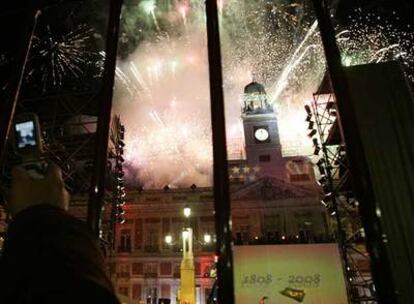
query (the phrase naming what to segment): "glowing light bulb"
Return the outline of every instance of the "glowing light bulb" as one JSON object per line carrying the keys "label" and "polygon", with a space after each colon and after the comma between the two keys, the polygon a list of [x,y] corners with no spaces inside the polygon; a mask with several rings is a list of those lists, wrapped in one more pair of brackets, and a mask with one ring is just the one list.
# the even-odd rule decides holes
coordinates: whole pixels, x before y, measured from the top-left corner
{"label": "glowing light bulb", "polygon": [[172,236],[171,235],[167,235],[166,237],[165,235],[165,241],[167,244],[171,244],[172,242]]}
{"label": "glowing light bulb", "polygon": [[191,216],[191,208],[189,207],[185,207],[183,210],[184,216],[187,218]]}
{"label": "glowing light bulb", "polygon": [[182,233],[182,236],[184,240],[187,240],[189,237],[189,231],[188,230],[184,230]]}
{"label": "glowing light bulb", "polygon": [[209,234],[204,234],[204,242],[208,244],[209,243],[211,242],[211,235]]}

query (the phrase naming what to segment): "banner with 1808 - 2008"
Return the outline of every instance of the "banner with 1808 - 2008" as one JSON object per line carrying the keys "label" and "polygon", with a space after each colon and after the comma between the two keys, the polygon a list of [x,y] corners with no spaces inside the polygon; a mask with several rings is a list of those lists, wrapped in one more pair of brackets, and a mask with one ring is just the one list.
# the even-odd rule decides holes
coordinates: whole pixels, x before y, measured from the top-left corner
{"label": "banner with 1808 - 2008", "polygon": [[346,294],[345,281],[337,244],[300,244],[296,245],[271,245],[249,246],[234,246],[234,264],[236,304],[292,304],[296,303],[313,304],[343,304],[348,303]]}

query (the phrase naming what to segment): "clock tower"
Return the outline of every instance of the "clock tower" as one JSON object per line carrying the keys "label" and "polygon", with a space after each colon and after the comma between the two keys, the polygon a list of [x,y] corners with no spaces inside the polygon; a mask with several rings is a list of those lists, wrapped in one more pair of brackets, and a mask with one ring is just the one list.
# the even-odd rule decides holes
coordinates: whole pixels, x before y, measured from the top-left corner
{"label": "clock tower", "polygon": [[266,175],[276,176],[285,179],[285,163],[282,155],[276,114],[272,106],[268,101],[266,92],[263,86],[259,83],[253,81],[244,88],[243,100],[244,104],[242,110],[242,116],[244,131],[246,156],[248,165],[253,167],[258,165]]}

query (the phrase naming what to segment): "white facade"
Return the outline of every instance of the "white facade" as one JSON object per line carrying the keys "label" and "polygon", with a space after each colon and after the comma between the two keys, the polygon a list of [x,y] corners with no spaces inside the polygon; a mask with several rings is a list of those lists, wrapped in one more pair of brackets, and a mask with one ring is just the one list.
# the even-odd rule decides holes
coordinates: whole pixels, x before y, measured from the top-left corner
{"label": "white facade", "polygon": [[[214,280],[207,276],[214,262],[214,244],[203,244],[203,234],[210,234],[215,240],[214,229],[213,197],[212,188],[197,188],[193,189],[148,190],[139,192],[129,192],[126,208],[127,223],[117,226],[115,255],[113,260],[115,264],[113,277],[118,293],[126,295],[135,303],[142,301],[153,304],[150,299],[170,299],[174,304],[179,286],[179,266],[181,258],[181,232],[184,225],[190,224],[194,231],[197,293],[197,303],[206,303],[206,296],[211,290]],[[260,178],[255,182],[233,185],[232,198],[232,219],[233,237],[235,244],[242,245],[272,243],[306,243],[321,242],[329,240],[328,226],[324,211],[319,202],[319,195],[314,189],[295,185],[273,178]],[[181,213],[186,205],[192,209],[191,219],[188,223]],[[166,234],[173,237],[173,244],[169,245],[164,242]]]}

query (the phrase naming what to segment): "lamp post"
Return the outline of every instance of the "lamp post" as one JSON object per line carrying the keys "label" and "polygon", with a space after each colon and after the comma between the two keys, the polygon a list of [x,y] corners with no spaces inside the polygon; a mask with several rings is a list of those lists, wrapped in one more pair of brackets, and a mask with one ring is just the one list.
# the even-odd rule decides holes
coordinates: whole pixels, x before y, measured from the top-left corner
{"label": "lamp post", "polygon": [[191,208],[187,206],[185,208],[184,206],[183,212],[184,216],[188,219],[191,215]]}
{"label": "lamp post", "polygon": [[182,254],[183,252],[180,268],[180,286],[179,297],[180,303],[191,304],[195,304],[195,270],[193,250],[193,231],[190,225],[191,208],[188,206],[184,206],[183,213],[186,220],[185,225],[182,232]]}
{"label": "lamp post", "polygon": [[189,304],[195,304],[195,270],[193,250],[193,231],[191,227],[186,227],[183,229],[182,236],[183,245],[182,250],[183,254],[180,267],[180,279],[181,277],[180,286],[180,303]]}
{"label": "lamp post", "polygon": [[[194,239],[193,234],[193,230],[190,226],[191,207],[186,206],[183,210],[184,217],[186,218],[185,224],[182,231],[182,258],[180,268],[180,283],[179,296],[178,296],[180,304],[195,304],[196,295],[195,294],[195,269],[193,249]],[[212,238],[210,234],[206,233],[203,237],[204,244],[211,244]],[[170,234],[165,236],[165,242],[169,245],[173,245],[173,238]]]}

